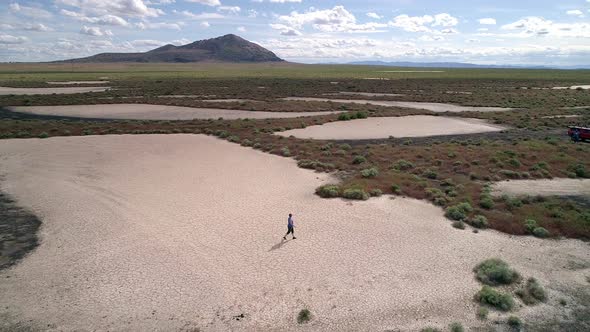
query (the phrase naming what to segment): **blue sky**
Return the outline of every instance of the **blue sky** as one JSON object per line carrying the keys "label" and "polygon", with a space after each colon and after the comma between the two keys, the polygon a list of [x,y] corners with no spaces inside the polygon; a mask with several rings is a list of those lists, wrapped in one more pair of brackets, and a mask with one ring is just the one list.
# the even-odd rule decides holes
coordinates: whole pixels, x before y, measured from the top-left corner
{"label": "blue sky", "polygon": [[179,45],[202,39],[233,33],[266,47],[286,60],[307,63],[373,60],[390,61],[447,61],[492,64],[590,65],[590,0],[541,1],[482,1],[398,0],[332,1],[304,0],[148,0],[0,0],[0,61],[44,61],[86,56],[102,52],[131,52],[144,51],[169,43]]}

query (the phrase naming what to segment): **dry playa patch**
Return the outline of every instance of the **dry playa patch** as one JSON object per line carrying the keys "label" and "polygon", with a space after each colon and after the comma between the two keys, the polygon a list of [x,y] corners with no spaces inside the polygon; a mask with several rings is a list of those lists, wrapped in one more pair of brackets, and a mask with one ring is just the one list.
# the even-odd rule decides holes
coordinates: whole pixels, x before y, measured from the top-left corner
{"label": "dry playa patch", "polygon": [[512,108],[490,107],[481,107],[461,106],[457,105],[440,103],[418,102],[392,101],[368,100],[344,99],[312,98],[314,97],[288,97],[283,100],[302,101],[319,101],[339,103],[369,104],[373,105],[389,107],[398,107],[428,110],[434,112],[461,112],[474,111],[483,112],[506,111],[514,110]]}
{"label": "dry playa patch", "polygon": [[500,131],[507,128],[490,124],[484,120],[474,119],[416,115],[417,116],[389,117],[375,117],[364,119],[345,121],[332,122],[321,125],[309,126],[302,129],[295,129],[276,133],[284,137],[294,136],[300,138],[305,138],[331,140],[376,139],[392,137],[419,137],[443,135],[471,134],[476,133]]}
{"label": "dry playa patch", "polygon": [[0,95],[36,95],[59,94],[72,94],[94,92],[102,92],[106,91],[110,89],[110,87],[63,87],[55,88],[57,87],[47,88],[22,88],[0,87]]}
{"label": "dry playa patch", "polygon": [[306,116],[312,116],[333,114],[339,112],[274,112],[237,110],[206,108],[197,108],[176,106],[141,104],[99,104],[95,105],[78,105],[56,106],[29,106],[7,107],[10,111],[41,115],[64,116],[86,118],[119,119],[144,120],[181,120],[204,119],[215,119],[219,118],[230,119],[243,119],[290,118]]}
{"label": "dry playa patch", "polygon": [[579,179],[556,178],[552,179],[532,180],[514,180],[497,182],[493,184],[493,194],[499,196],[504,194],[511,195],[527,195],[550,196],[590,196],[590,179]]}
{"label": "dry playa patch", "polygon": [[110,83],[110,81],[48,81],[47,84],[58,85],[62,85],[81,84],[103,84]]}
{"label": "dry playa patch", "polygon": [[[507,261],[525,276],[536,276],[550,291],[550,298],[559,296],[559,289],[586,285],[579,271],[568,270],[564,261],[590,262],[589,245],[577,240],[550,241],[527,237],[512,237],[492,231],[475,233],[453,229],[440,208],[412,199],[383,197],[363,202],[321,199],[313,194],[315,187],[335,180],[329,176],[298,168],[294,161],[201,135],[138,135],[130,136],[98,136],[0,141],[2,189],[42,219],[41,246],[12,269],[0,272],[0,311],[5,327],[14,324],[59,330],[192,330],[300,330],[295,318],[300,309],[309,308],[315,318],[307,326],[315,331],[354,330],[375,331],[393,329],[413,332],[425,326],[447,327],[451,321],[460,321],[468,327],[479,326],[472,297],[481,286],[474,278],[472,268],[481,260],[497,256]],[[282,242],[288,212],[295,213],[297,240]],[[523,318],[551,309],[544,306],[531,307],[518,313]]]}

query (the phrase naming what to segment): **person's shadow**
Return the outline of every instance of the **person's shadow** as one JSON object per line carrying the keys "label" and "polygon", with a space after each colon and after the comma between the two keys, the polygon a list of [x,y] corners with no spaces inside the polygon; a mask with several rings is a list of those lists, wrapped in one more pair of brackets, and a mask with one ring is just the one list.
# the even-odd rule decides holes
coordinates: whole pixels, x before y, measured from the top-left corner
{"label": "person's shadow", "polygon": [[280,239],[282,240],[278,243],[272,246],[269,250],[269,252],[280,249],[281,247],[291,241],[292,240],[288,240]]}

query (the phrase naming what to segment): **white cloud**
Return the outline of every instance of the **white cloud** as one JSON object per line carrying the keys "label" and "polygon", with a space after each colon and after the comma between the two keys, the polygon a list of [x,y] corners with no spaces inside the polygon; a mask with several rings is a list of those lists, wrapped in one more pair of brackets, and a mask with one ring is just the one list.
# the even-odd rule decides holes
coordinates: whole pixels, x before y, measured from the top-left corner
{"label": "white cloud", "polygon": [[232,14],[238,14],[241,10],[242,9],[238,6],[221,6],[217,7],[217,10],[221,12],[226,12]]}
{"label": "white cloud", "polygon": [[167,5],[172,4],[176,2],[175,0],[146,0],[145,3],[147,5]]}
{"label": "white cloud", "polygon": [[223,15],[218,13],[209,13],[205,12],[200,14],[197,14],[184,10],[180,12],[173,10],[173,13],[181,15],[191,19],[199,20],[206,19],[223,19],[227,17]]}
{"label": "white cloud", "polygon": [[533,17],[527,17],[507,25],[501,27],[502,30],[517,31],[517,33],[510,35],[503,35],[506,37],[517,37],[546,36],[565,37],[580,38],[590,38],[590,23],[555,23],[540,17]]}
{"label": "white cloud", "polygon": [[172,23],[163,22],[153,23],[149,22],[145,21],[147,22],[140,22],[135,24],[135,26],[143,30],[150,29],[166,29],[181,30],[181,28],[184,24],[184,22]]}
{"label": "white cloud", "polygon": [[307,13],[299,13],[295,11],[288,15],[279,16],[278,19],[281,23],[296,31],[301,29],[308,24],[314,29],[324,32],[375,32],[383,28],[387,27],[387,24],[377,23],[371,22],[357,25],[355,16],[342,6],[336,6],[331,9],[321,10],[310,9]]}
{"label": "white cloud", "polygon": [[191,43],[191,40],[185,38],[181,38],[183,39],[174,40],[170,43],[176,46],[186,45],[187,44]]}
{"label": "white cloud", "polygon": [[222,3],[218,0],[185,0],[185,1],[194,3],[198,3],[203,5],[214,6],[220,6],[221,4]]}
{"label": "white cloud", "polygon": [[458,25],[458,19],[454,17],[447,13],[442,13],[434,16],[434,23],[431,25],[434,26],[453,27]]}
{"label": "white cloud", "polygon": [[411,17],[405,14],[403,14],[395,17],[389,24],[392,26],[397,27],[409,32],[431,32],[431,29],[424,25],[430,24],[434,22],[434,18],[432,16],[428,15]]}
{"label": "white cloud", "polygon": [[210,26],[210,24],[206,21],[204,21],[200,23],[200,26],[205,28],[209,28]]}
{"label": "white cloud", "polygon": [[83,26],[80,31],[81,35],[82,34],[94,36],[113,36],[113,34],[111,30],[103,30],[98,27],[91,27]]}
{"label": "white cloud", "polygon": [[270,24],[271,29],[279,30],[281,35],[290,36],[299,36],[303,34],[299,31],[286,25],[282,24]]}
{"label": "white cloud", "polygon": [[578,9],[574,10],[568,10],[566,13],[567,15],[580,17],[584,17],[584,13],[580,10],[576,10]]}
{"label": "white cloud", "polygon": [[380,19],[384,17],[379,15],[378,14],[373,12],[372,12],[370,12],[366,14],[369,17],[375,19]]}
{"label": "white cloud", "polygon": [[246,32],[246,28],[242,26],[241,26],[237,28],[237,31],[242,32]]}
{"label": "white cloud", "polygon": [[251,9],[248,12],[248,17],[251,18],[255,18],[257,17],[259,13],[255,10]]}
{"label": "white cloud", "polygon": [[[303,1],[301,0],[266,0],[266,3],[267,2],[274,3],[300,3]],[[265,1],[265,0],[253,0],[251,1],[254,2],[260,3],[265,2]]]}
{"label": "white cloud", "polygon": [[163,10],[149,7],[145,4],[143,0],[55,0],[55,4],[79,8],[83,16],[95,16],[110,15],[126,17],[137,17],[141,18],[146,17],[157,17],[164,14]]}
{"label": "white cloud", "polygon": [[35,24],[28,24],[23,27],[24,30],[34,31],[45,32],[52,31],[54,30],[41,23],[37,23]]}
{"label": "white cloud", "polygon": [[16,28],[14,26],[9,24],[1,23],[0,26],[0,30],[12,30]]}
{"label": "white cloud", "polygon": [[21,44],[27,42],[28,40],[26,37],[9,35],[7,34],[0,34],[0,44]]}
{"label": "white cloud", "polygon": [[497,24],[496,19],[492,18],[483,18],[478,20],[481,25],[495,25]]}
{"label": "white cloud", "polygon": [[12,3],[8,5],[11,12],[20,14],[28,17],[40,19],[47,19],[52,17],[53,15],[49,12],[41,8],[37,7],[27,6],[21,5],[18,3]]}
{"label": "white cloud", "polygon": [[146,47],[148,46],[153,47],[157,47],[162,46],[167,44],[167,43],[162,41],[156,40],[134,40],[130,42],[130,44],[136,47]]}

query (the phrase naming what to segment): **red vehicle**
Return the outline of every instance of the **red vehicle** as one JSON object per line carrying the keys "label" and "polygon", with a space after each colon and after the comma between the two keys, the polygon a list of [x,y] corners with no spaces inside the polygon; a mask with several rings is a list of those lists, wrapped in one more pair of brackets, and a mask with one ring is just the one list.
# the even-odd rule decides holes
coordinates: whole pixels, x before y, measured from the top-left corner
{"label": "red vehicle", "polygon": [[575,141],[584,141],[589,140],[590,142],[590,128],[586,127],[574,126],[569,126],[568,129],[568,135]]}

